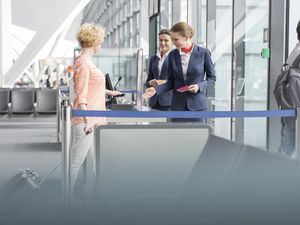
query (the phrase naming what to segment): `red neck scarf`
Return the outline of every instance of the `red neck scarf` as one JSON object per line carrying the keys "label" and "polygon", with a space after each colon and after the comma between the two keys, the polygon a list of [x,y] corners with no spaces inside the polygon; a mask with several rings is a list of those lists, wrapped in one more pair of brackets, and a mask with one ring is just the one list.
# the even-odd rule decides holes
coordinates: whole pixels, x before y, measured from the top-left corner
{"label": "red neck scarf", "polygon": [[185,53],[186,54],[190,52],[193,48],[193,44],[188,48],[181,48],[181,51]]}

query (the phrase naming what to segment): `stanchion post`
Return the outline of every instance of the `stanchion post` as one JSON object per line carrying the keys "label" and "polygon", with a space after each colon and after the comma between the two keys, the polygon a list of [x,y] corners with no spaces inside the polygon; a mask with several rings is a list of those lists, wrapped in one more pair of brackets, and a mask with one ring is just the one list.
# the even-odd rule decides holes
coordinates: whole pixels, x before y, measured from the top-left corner
{"label": "stanchion post", "polygon": [[300,160],[300,107],[296,107],[296,112],[295,129],[295,159]]}
{"label": "stanchion post", "polygon": [[56,108],[57,116],[57,142],[60,143],[61,143],[61,136],[60,138],[61,132],[61,101],[60,94],[60,90],[58,87],[57,92],[57,107],[56,105],[57,109]]}
{"label": "stanchion post", "polygon": [[70,105],[69,100],[63,100],[62,103],[62,120],[63,130],[62,145],[63,165],[63,176],[62,185],[63,199],[66,206],[68,210],[70,206],[70,199],[71,201],[70,194],[70,152],[69,154],[71,142],[70,144],[71,138],[71,107]]}

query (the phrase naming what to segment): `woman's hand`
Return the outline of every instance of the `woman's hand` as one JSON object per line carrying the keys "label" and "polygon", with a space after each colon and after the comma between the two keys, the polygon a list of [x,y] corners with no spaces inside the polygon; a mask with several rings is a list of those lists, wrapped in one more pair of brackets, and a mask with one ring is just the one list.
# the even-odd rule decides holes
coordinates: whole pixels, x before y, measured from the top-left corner
{"label": "woman's hand", "polygon": [[149,85],[153,87],[156,87],[163,84],[167,82],[166,80],[160,80],[154,79],[149,81]]}
{"label": "woman's hand", "polygon": [[84,127],[84,129],[83,129],[86,135],[88,135],[93,132],[93,127],[88,120],[85,120]]}
{"label": "woman's hand", "polygon": [[[84,126],[83,130],[85,133],[87,135],[93,132],[93,124],[92,126],[88,118],[89,117],[83,117],[84,122]],[[80,104],[79,107],[80,110],[87,110],[87,105],[85,104]]]}
{"label": "woman's hand", "polygon": [[158,85],[162,85],[166,83],[168,81],[166,80],[157,80]]}
{"label": "woman's hand", "polygon": [[153,87],[157,87],[159,84],[158,85],[158,80],[154,79],[153,79],[149,81],[149,85]]}
{"label": "woman's hand", "polygon": [[194,94],[195,94],[200,90],[198,85],[196,84],[194,85],[190,85],[187,90],[188,91]]}
{"label": "woman's hand", "polygon": [[124,93],[117,91],[109,91],[107,94],[114,97],[114,96],[121,95]]}
{"label": "woman's hand", "polygon": [[142,97],[145,99],[149,99],[150,98],[156,94],[156,91],[154,87],[151,87],[147,89],[146,88],[145,92]]}

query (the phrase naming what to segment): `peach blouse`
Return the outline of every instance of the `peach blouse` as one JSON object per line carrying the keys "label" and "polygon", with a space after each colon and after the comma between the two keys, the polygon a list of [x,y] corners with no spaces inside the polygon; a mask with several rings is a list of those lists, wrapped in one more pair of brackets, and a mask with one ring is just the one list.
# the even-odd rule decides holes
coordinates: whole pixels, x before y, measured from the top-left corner
{"label": "peach blouse", "polygon": [[[73,109],[79,109],[79,104],[87,104],[87,110],[106,110],[105,103],[105,77],[103,73],[94,65],[92,61],[88,59],[81,55],[75,61],[74,69],[74,73],[73,80],[74,84],[75,98],[73,104]],[[88,118],[92,125],[102,125],[106,123],[106,118],[94,117]],[[79,123],[84,123],[83,117],[72,117],[72,125],[75,125]]]}

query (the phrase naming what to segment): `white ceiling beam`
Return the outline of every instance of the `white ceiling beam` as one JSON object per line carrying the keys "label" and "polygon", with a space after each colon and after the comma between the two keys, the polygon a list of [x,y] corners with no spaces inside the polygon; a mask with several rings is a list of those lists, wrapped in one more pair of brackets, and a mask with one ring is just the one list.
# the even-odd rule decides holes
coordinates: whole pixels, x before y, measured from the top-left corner
{"label": "white ceiling beam", "polygon": [[67,7],[61,9],[56,15],[52,15],[47,21],[45,17],[40,18],[45,20],[44,30],[38,31],[31,41],[17,60],[6,74],[4,78],[4,86],[12,86],[16,79],[23,74],[26,69],[38,58],[39,54],[45,45],[50,41],[57,37],[67,25],[74,20],[74,19],[91,0],[68,0]]}

